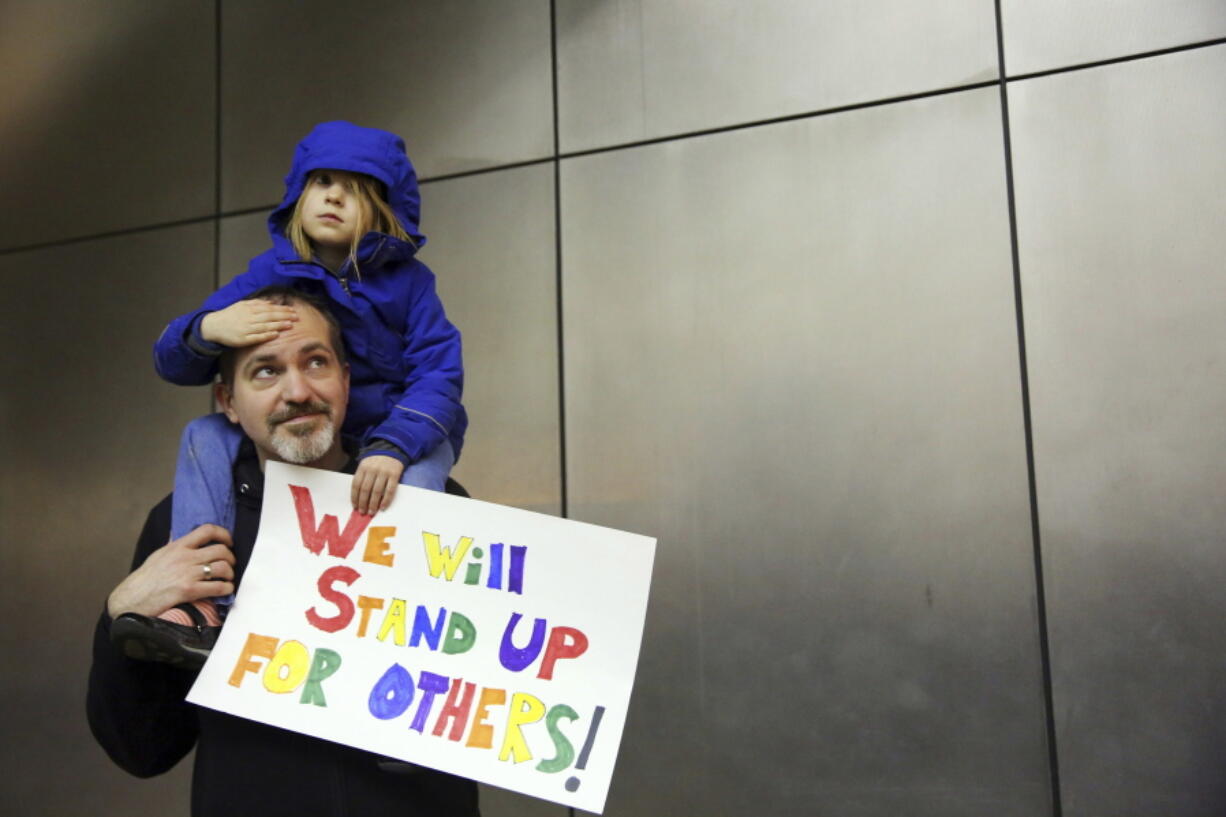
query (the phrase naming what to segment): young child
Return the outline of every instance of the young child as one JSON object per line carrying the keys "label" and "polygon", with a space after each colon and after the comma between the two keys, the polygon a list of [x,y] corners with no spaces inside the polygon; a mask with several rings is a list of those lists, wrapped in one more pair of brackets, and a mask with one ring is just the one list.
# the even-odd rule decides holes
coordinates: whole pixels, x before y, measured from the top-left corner
{"label": "young child", "polygon": [[[340,322],[351,369],[350,399],[342,434],[357,447],[358,465],[350,491],[355,509],[371,514],[388,506],[398,483],[441,491],[462,445],[467,419],[461,400],[463,373],[459,331],[448,321],[435,290],[433,273],[414,256],[426,240],[418,230],[420,197],[415,174],[401,139],[391,133],[338,121],[320,124],[297,146],[283,200],[267,219],[273,247],[251,261],[248,270],[209,297],[202,307],[172,321],[155,344],[155,368],[164,379],[184,386],[210,383],[223,348],[248,346],[271,340],[297,320],[293,308],[243,298],[270,284],[286,284],[324,296]],[[207,522],[232,530],[234,519],[232,469],[243,434],[221,413],[195,419],[184,431],[175,478],[171,538],[178,538]],[[215,639],[228,599],[176,606],[155,620],[131,613],[117,617],[111,636],[129,656],[191,667],[201,666]]]}

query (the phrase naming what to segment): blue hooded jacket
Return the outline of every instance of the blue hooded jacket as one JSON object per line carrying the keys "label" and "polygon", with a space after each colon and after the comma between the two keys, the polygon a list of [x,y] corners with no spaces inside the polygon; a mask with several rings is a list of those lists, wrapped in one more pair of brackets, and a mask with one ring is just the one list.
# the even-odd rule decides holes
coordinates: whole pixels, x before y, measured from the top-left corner
{"label": "blue hooded jacket", "polygon": [[[380,453],[415,462],[448,438],[458,459],[468,421],[462,403],[463,373],[460,333],[447,319],[435,289],[434,275],[414,254],[427,241],[418,229],[420,198],[415,172],[400,138],[391,133],[338,121],[319,124],[297,147],[283,200],[267,219],[273,247],[251,261],[247,270],[210,296],[201,307],[172,321],[154,346],[155,367],[162,378],[179,385],[203,385],[213,380],[222,346],[204,341],[199,333],[200,320],[209,312],[220,310],[269,285],[288,285],[325,297],[341,325],[351,369],[351,390],[344,431],[364,446],[363,456]],[[364,173],[383,183],[390,206],[414,244],[375,231],[367,234],[359,241],[357,275],[349,260],[335,275],[317,261],[302,261],[283,231],[311,171],[321,168]],[[365,448],[379,439],[393,444],[400,452]]]}

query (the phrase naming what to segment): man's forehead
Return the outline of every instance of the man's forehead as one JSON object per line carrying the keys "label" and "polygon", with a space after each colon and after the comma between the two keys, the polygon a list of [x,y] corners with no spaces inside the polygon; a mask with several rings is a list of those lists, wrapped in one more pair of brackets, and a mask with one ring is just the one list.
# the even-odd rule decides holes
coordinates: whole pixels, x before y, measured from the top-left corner
{"label": "man's forehead", "polygon": [[311,338],[306,338],[298,343],[285,343],[273,345],[264,344],[254,348],[248,357],[244,359],[243,366],[301,356],[314,353],[318,351],[325,351],[334,355],[331,345],[326,338],[319,339]]}
{"label": "man's forehead", "polygon": [[325,318],[313,308],[302,304],[294,304],[299,311],[299,318],[290,329],[282,331],[277,338],[254,346],[239,350],[237,360],[238,368],[245,369],[252,364],[287,359],[322,350],[335,356],[337,351],[333,348],[331,328]]}

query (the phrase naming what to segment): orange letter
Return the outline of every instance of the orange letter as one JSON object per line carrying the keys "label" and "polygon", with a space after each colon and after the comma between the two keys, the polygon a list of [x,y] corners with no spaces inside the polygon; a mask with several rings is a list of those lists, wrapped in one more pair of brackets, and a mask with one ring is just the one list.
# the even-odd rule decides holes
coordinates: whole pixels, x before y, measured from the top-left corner
{"label": "orange letter", "polygon": [[250,633],[228,682],[235,687],[240,687],[245,673],[257,673],[260,668],[259,664],[250,659],[256,656],[266,659],[271,659],[277,647],[278,639]]}
{"label": "orange letter", "polygon": [[492,705],[502,705],[506,699],[506,692],[502,689],[483,688],[475,715],[474,721],[466,745],[470,747],[485,748],[492,748],[493,727],[484,721],[489,717],[488,707]]}
{"label": "orange letter", "polygon": [[367,544],[363,558],[364,561],[391,567],[394,561],[395,555],[388,552],[390,545],[386,540],[395,535],[397,528],[390,526],[376,526],[369,529]]}
{"label": "orange letter", "polygon": [[358,607],[362,611],[356,636],[360,638],[365,636],[370,616],[372,610],[378,610],[383,608],[384,602],[382,598],[364,596],[360,595],[358,598]]}

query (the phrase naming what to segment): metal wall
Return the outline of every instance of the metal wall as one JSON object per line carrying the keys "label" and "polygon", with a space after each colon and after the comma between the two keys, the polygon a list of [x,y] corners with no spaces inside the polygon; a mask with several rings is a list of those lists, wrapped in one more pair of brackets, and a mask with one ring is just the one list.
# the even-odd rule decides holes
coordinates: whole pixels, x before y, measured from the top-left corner
{"label": "metal wall", "polygon": [[1226,45],[1036,80],[1012,88],[1018,214],[1034,419],[1038,500],[1044,548],[1057,728],[1066,814],[1226,814],[1226,779],[1218,760],[1226,751],[1226,643],[1219,625],[1226,617],[1226,296],[1225,254],[1226,112],[1221,102],[1226,69]]}
{"label": "metal wall", "polygon": [[[1226,509],[1224,254],[1226,6],[1216,0],[861,2],[622,0],[360,2],[370,23],[338,27],[335,4],[308,2],[0,0],[0,333],[6,350],[0,370],[0,530],[4,570],[3,801],[20,814],[186,814],[188,770],[141,782],[116,771],[89,736],[81,713],[92,621],[125,567],[145,512],[168,488],[178,428],[209,405],[207,393],[159,383],[147,352],[162,324],[238,272],[265,243],[263,214],[278,198],[293,144],[315,121],[343,117],[403,133],[423,179],[425,258],[465,339],[472,431],[456,475],[480,498],[648,533],[661,540],[638,678],[608,815],[1215,815],[1226,812],[1222,674]],[[485,788],[487,815],[563,817],[560,807]]]}

